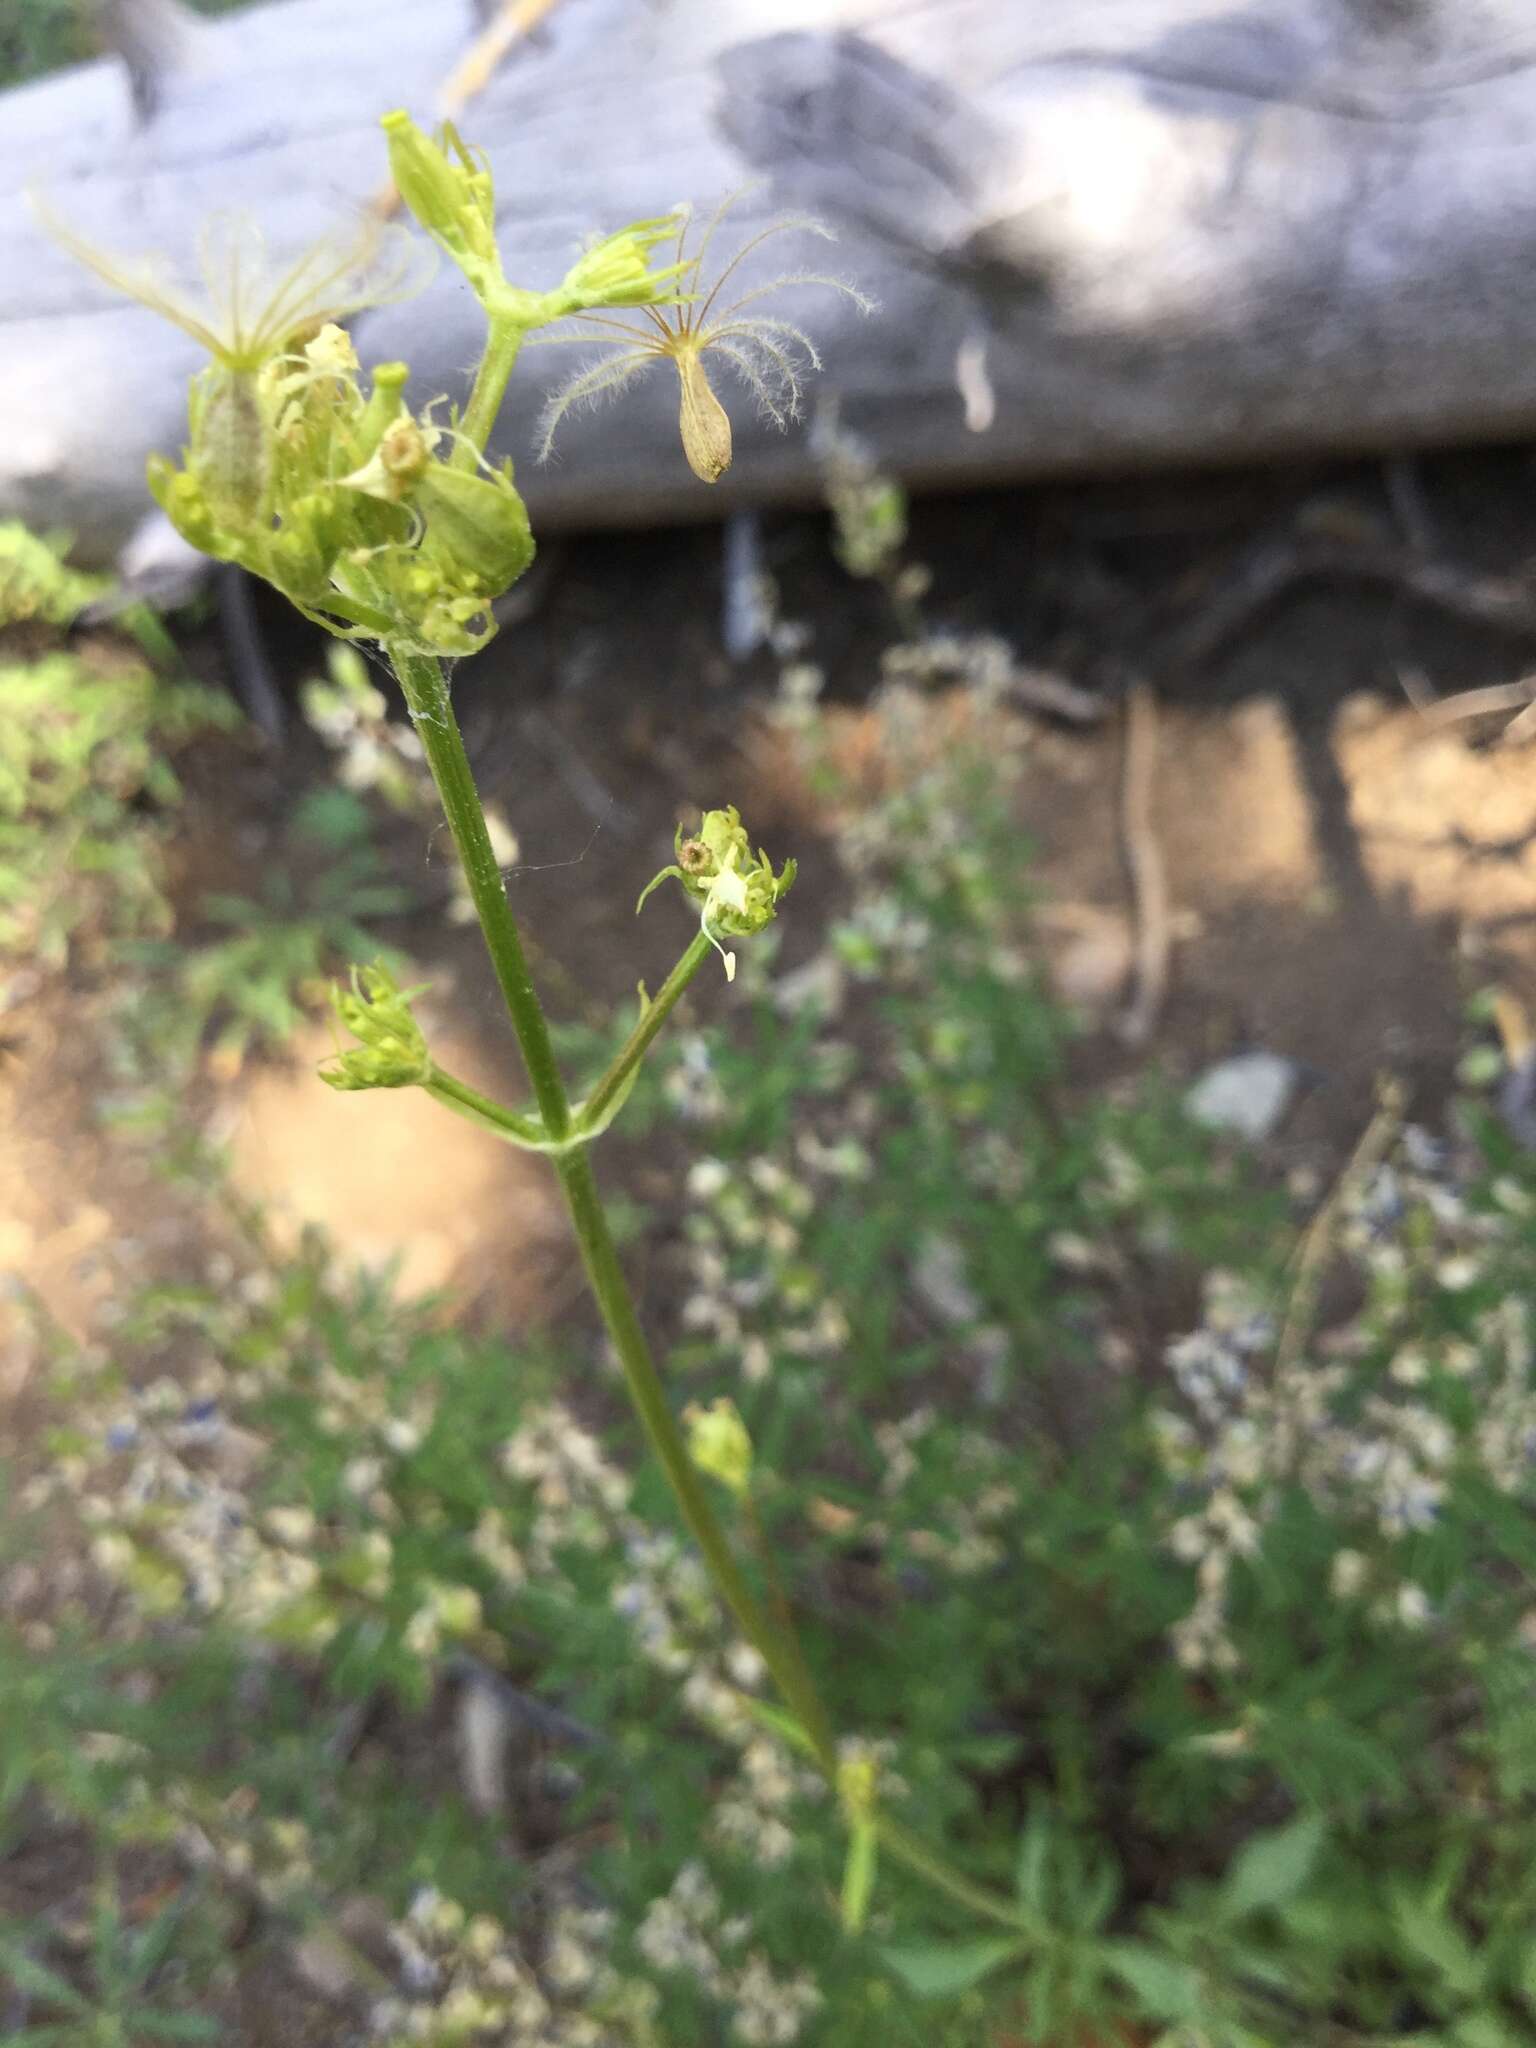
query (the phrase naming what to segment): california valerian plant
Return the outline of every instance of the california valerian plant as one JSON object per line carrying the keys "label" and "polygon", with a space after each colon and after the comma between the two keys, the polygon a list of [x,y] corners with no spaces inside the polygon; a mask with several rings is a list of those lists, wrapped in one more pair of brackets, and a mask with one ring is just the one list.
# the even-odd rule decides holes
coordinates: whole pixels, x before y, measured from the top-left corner
{"label": "california valerian plant", "polygon": [[[507,898],[447,689],[441,661],[481,648],[494,631],[493,603],[530,565],[534,544],[510,463],[487,459],[488,438],[525,338],[567,319],[598,326],[626,308],[649,324],[613,369],[621,377],[659,351],[679,370],[683,447],[697,474],[713,482],[730,462],[729,426],[703,365],[710,352],[736,367],[780,422],[798,407],[800,359],[815,362],[815,349],[796,327],[747,310],[771,288],[758,288],[715,315],[717,294],[753,243],[738,251],[712,286],[699,285],[710,236],[690,258],[683,215],[639,221],[589,246],[556,288],[538,293],[509,281],[499,252],[490,169],[449,126],[435,142],[399,113],[386,117],[391,169],[405,205],[469,283],[487,316],[487,342],[467,404],[444,425],[405,406],[406,365],[384,364],[365,382],[341,318],[410,287],[411,249],[382,228],[323,241],[281,271],[268,269],[260,239],[239,224],[213,223],[202,244],[206,304],[169,289],[151,266],[118,263],[51,223],[80,259],[200,340],[212,359],[192,385],[183,461],[152,460],[150,488],[185,540],[263,578],[336,635],[376,642],[398,677],[441,798],[532,1087],[534,1102],[521,1112],[490,1101],[437,1066],[402,994],[382,967],[369,968],[337,1003],[337,1019],[358,1040],[326,1073],[341,1089],[418,1085],[512,1144],[548,1155],[557,1171],[592,1288],[641,1420],[720,1596],[777,1687],[788,1713],[768,1719],[837,1789],[851,1839],[843,1913],[851,1926],[863,1921],[878,1843],[959,1900],[1013,1928],[1016,1910],[951,1869],[883,1806],[870,1768],[844,1759],[788,1613],[756,1591],[672,1413],[637,1316],[592,1172],[589,1149],[621,1108],[646,1053],[712,947],[733,975],[736,958],[721,941],[764,931],[795,874],[753,851],[735,808],[707,810],[669,871],[699,907],[699,934],[640,1014],[613,1062],[577,1102],[568,1093]],[[581,381],[554,404],[550,425],[581,390]],[[784,282],[836,283],[806,273]]]}
{"label": "california valerian plant", "polygon": [[[474,1675],[513,1654],[582,1714],[581,1818],[592,1822],[606,1911],[562,1893],[529,1943],[430,1856],[390,1935],[437,2009],[374,2008],[375,2038],[764,2042],[1090,2042],[1136,2023],[1170,2048],[1290,2048],[1298,2041],[1479,2047],[1530,2038],[1530,1597],[1530,1172],[1490,1135],[1455,1171],[1388,1101],[1328,1211],[1365,1303],[1343,1331],[1315,1334],[1307,1279],[1270,1256],[1277,1214],[1155,1100],[1065,1108],[1070,1034],[1016,943],[1021,862],[997,800],[1006,747],[928,758],[910,692],[883,707],[914,759],[843,836],[851,903],[809,976],[769,973],[790,865],[775,866],[726,806],[679,834],[670,868],[699,930],[584,1092],[567,1090],[509,910],[440,669],[492,630],[487,606],[530,548],[511,472],[484,465],[485,437],[522,340],[542,318],[648,305],[675,339],[698,284],[673,225],[651,220],[597,246],[555,294],[527,294],[503,277],[484,166],[394,120],[391,145],[403,194],[486,305],[491,345],[462,416],[408,415],[394,370],[366,392],[340,330],[285,336],[285,358],[196,398],[188,460],[156,472],[167,506],[347,638],[377,638],[401,679],[526,1057],[534,1100],[508,1108],[447,1073],[386,963],[336,994],[335,1087],[415,1086],[555,1168],[624,1380],[694,1545],[661,1528],[657,1471],[630,1478],[531,1360],[474,1355],[358,1299],[330,1300],[314,1265],[231,1321],[197,1384],[102,1374],[58,1463],[96,1526],[95,1564],[151,1613],[221,1615],[254,1638],[323,1659],[336,1684],[422,1695],[440,1663]],[[696,1140],[673,1374],[689,1379],[680,1425],[645,1344],[588,1157],[636,1089],[669,1104]],[[196,1816],[215,1854],[278,1902],[303,1890],[327,1844],[229,1804]],[[739,953],[755,1042],[660,1033],[700,966]],[[208,1449],[222,1407],[272,1456],[242,1483]],[[1147,1280],[1183,1255],[1203,1272],[1158,1315]]]}

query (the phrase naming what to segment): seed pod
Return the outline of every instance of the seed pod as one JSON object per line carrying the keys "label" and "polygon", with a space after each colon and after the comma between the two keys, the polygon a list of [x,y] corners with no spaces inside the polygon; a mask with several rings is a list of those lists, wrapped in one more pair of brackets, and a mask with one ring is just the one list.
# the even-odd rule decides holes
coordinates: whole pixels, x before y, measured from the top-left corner
{"label": "seed pod", "polygon": [[200,485],[209,510],[220,525],[238,531],[258,516],[270,480],[271,452],[254,374],[215,363],[200,375],[192,408],[190,466]]}
{"label": "seed pod", "polygon": [[732,457],[732,434],[728,415],[711,388],[698,351],[690,348],[675,355],[681,388],[679,424],[683,448],[690,467],[703,482],[714,484],[730,465]]}

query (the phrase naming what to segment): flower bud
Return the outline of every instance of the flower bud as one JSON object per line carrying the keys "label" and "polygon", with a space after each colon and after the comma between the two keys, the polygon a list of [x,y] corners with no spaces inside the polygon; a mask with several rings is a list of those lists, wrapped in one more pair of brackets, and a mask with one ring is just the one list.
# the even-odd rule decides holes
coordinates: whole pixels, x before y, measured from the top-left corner
{"label": "flower bud", "polygon": [[357,420],[356,431],[362,449],[369,451],[376,447],[385,430],[404,410],[403,392],[409,378],[409,368],[404,362],[389,362],[375,367],[371,374],[371,391],[366,405]]}
{"label": "flower bud", "polygon": [[690,1458],[697,1468],[721,1482],[740,1502],[745,1500],[750,1492],[753,1457],[751,1439],[733,1402],[722,1396],[705,1409],[693,1404],[684,1413]]}
{"label": "flower bud", "polygon": [[470,152],[451,123],[444,123],[435,139],[426,135],[405,112],[397,110],[383,116],[392,180],[409,211],[458,266],[483,302],[507,289],[495,237],[495,204],[492,178],[485,158]]}
{"label": "flower bud", "polygon": [[854,1935],[864,1929],[876,1875],[878,1844],[876,1825],[878,1771],[875,1762],[869,1756],[842,1760],[838,1768],[836,1784],[838,1799],[850,1835],[841,1895],[841,1918],[845,1931]]}
{"label": "flower bud", "polygon": [[333,988],[332,1005],[336,1020],[360,1042],[354,1047],[337,1051],[334,1065],[321,1069],[321,1078],[330,1086],[342,1091],[422,1085],[432,1074],[433,1066],[424,1035],[410,1008],[412,997],[422,989],[400,990],[384,965],[380,963],[353,972],[351,994]]}
{"label": "flower bud", "polygon": [[153,455],[147,464],[146,477],[150,492],[182,538],[192,547],[217,559],[228,559],[228,549],[209,508],[201,484],[189,471],[179,469],[166,457]]}
{"label": "flower bud", "polygon": [[863,1754],[846,1758],[839,1763],[837,1774],[837,1792],[840,1806],[848,1822],[855,1825],[871,1818],[876,1810],[878,1777],[878,1765],[872,1757]]}
{"label": "flower bud", "polygon": [[691,262],[677,262],[653,271],[650,254],[659,244],[676,242],[685,217],[676,213],[632,223],[594,242],[586,249],[551,298],[560,308],[547,317],[561,317],[584,309],[629,307],[679,303],[678,280],[695,267]]}

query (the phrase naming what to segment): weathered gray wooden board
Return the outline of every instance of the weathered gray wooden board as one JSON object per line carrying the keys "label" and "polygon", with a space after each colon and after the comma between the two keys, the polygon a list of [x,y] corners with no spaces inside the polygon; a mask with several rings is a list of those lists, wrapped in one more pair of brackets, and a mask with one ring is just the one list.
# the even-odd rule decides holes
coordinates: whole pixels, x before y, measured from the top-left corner
{"label": "weathered gray wooden board", "polygon": [[[561,0],[543,30],[514,54],[467,118],[497,170],[505,247],[530,282],[556,277],[584,232],[689,199],[706,203],[757,175],[771,186],[740,209],[744,226],[782,203],[808,204],[839,229],[835,265],[882,301],[871,321],[809,289],[784,308],[815,330],[845,417],[886,461],[917,482],[952,482],[1522,432],[1536,420],[1536,0],[1254,0],[1246,10],[1192,0]],[[93,553],[116,550],[141,511],[144,454],[177,444],[192,346],[147,314],[118,303],[37,232],[23,197],[34,180],[80,229],[114,249],[188,252],[199,216],[220,206],[253,208],[279,248],[300,242],[377,189],[383,162],[376,116],[399,103],[423,116],[473,30],[471,8],[457,0],[283,0],[200,30],[147,123],[136,122],[121,66],[107,60],[0,98],[0,513],[73,526]],[[691,479],[675,443],[675,396],[659,372],[612,409],[570,424],[557,462],[539,471],[526,459],[541,398],[572,352],[525,355],[502,431],[543,525],[691,517],[815,487],[803,435],[757,426],[740,398],[737,465],[713,493]],[[453,272],[442,272],[423,297],[357,323],[364,358],[408,357],[420,396],[458,388],[477,347],[475,308]],[[991,387],[992,424],[973,432],[955,375],[962,344]]]}

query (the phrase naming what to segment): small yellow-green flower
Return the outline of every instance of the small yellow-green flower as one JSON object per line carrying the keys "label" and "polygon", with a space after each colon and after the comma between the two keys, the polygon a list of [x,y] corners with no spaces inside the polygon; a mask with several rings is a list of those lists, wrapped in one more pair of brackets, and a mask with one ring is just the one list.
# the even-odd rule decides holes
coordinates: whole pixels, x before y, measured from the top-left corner
{"label": "small yellow-green flower", "polygon": [[752,936],[773,920],[779,902],[792,886],[797,870],[794,859],[787,860],[777,875],[767,854],[760,849],[755,855],[736,806],[704,812],[697,832],[687,835],[679,825],[675,838],[676,861],[655,875],[638,900],[637,911],[664,879],[677,878],[690,898],[699,904],[701,929],[721,953],[728,980],[734,979],[735,955],[720,945],[720,936]]}
{"label": "small yellow-green flower", "polygon": [[751,1488],[753,1448],[745,1425],[733,1402],[724,1396],[704,1407],[693,1404],[684,1412],[689,1454],[694,1465],[723,1484],[739,1500],[746,1500]]}

